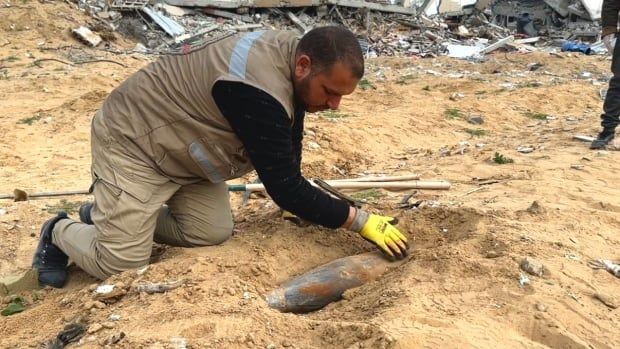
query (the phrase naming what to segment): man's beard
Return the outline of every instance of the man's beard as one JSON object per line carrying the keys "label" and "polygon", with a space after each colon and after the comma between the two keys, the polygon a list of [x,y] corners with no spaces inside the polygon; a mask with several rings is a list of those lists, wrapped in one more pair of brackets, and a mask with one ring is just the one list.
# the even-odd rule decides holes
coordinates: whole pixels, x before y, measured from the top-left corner
{"label": "man's beard", "polygon": [[303,108],[306,112],[314,113],[315,112],[329,109],[329,107],[325,105],[310,105],[306,102],[310,99],[310,83],[312,75],[310,73],[307,77],[297,82],[295,89],[296,103],[298,103],[298,106]]}

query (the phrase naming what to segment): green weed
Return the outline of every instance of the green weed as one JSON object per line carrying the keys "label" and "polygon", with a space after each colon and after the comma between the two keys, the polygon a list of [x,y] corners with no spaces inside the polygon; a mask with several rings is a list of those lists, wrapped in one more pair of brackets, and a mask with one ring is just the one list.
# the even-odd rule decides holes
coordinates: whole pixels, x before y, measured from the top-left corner
{"label": "green weed", "polygon": [[524,115],[529,118],[539,120],[547,120],[548,114],[541,113],[535,112],[525,112]]}
{"label": "green weed", "polygon": [[487,135],[488,133],[486,130],[478,128],[476,129],[471,129],[469,128],[464,131],[472,136],[479,137]]}
{"label": "green weed", "polygon": [[449,108],[444,111],[444,115],[449,118],[452,119],[459,118],[463,116],[462,112],[457,108]]}
{"label": "green weed", "polygon": [[371,82],[367,79],[365,78],[359,81],[358,85],[362,90],[375,89],[376,89],[376,86]]}
{"label": "green weed", "polygon": [[403,85],[411,83],[413,80],[417,79],[417,76],[412,74],[409,74],[401,76],[396,80],[397,85],[398,84]]}
{"label": "green weed", "polygon": [[386,194],[381,191],[382,190],[376,189],[370,189],[366,190],[351,194],[351,197],[356,200],[365,202],[378,199],[385,197]]}
{"label": "green weed", "polygon": [[498,152],[495,152],[493,160],[495,163],[502,164],[514,163],[514,160],[511,158],[507,157],[503,155]]}
{"label": "green weed", "polygon": [[43,116],[42,114],[38,114],[31,117],[21,119],[17,121],[17,124],[24,124],[31,125],[36,121],[40,120]]}

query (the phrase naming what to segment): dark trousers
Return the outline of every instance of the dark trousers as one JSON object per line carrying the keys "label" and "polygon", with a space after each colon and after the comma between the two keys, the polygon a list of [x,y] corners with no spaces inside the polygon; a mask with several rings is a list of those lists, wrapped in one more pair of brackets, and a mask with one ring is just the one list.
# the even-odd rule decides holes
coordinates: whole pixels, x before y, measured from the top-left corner
{"label": "dark trousers", "polygon": [[620,122],[620,44],[620,37],[615,46],[612,58],[612,63],[611,68],[613,76],[610,81],[603,107],[604,114],[601,115],[601,124],[603,128],[610,129],[614,129]]}

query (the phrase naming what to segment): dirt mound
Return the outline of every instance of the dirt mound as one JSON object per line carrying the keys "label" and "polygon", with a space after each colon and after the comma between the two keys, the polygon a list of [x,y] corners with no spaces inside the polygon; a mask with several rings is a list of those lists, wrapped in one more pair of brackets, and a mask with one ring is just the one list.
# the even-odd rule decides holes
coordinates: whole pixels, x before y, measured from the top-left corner
{"label": "dirt mound", "polygon": [[[366,79],[357,92],[343,100],[342,110],[307,116],[303,170],[307,177],[338,178],[369,174],[419,173],[423,179],[447,179],[453,184],[450,191],[417,190],[404,209],[400,204],[407,192],[376,190],[353,193],[371,211],[394,215],[412,243],[411,257],[405,264],[386,273],[381,279],[345,292],[343,300],[306,315],[282,314],[268,307],[263,296],[287,280],[334,259],[373,250],[371,246],[355,234],[312,226],[300,227],[281,219],[278,208],[269,199],[254,193],[245,205],[240,194],[232,194],[236,225],[233,238],[222,246],[190,249],[155,246],[152,263],[145,271],[129,271],[99,282],[73,266],[69,283],[65,289],[24,292],[27,310],[0,320],[1,348],[35,347],[55,337],[65,325],[79,320],[89,326],[81,347],[117,346],[123,348],[421,348],[518,347],[545,348],[620,347],[617,312],[593,296],[597,293],[612,296],[620,291],[618,279],[603,270],[592,270],[587,263],[591,258],[617,259],[620,191],[616,185],[619,169],[618,152],[594,152],[571,137],[576,134],[596,134],[601,106],[599,89],[606,88],[610,61],[604,57],[588,57],[575,54],[493,54],[482,64],[448,59],[381,58],[369,61]],[[0,139],[0,194],[20,188],[30,192],[87,189],[90,184],[90,120],[110,90],[154,57],[120,53],[136,45],[119,38],[106,49],[88,49],[71,37],[69,30],[90,20],[70,4],[26,1],[0,10]],[[7,275],[29,268],[41,224],[59,209],[74,212],[87,195],[20,202],[0,201],[0,274]],[[549,273],[540,278],[519,269],[524,256],[540,261]],[[175,283],[179,286],[165,293],[136,292],[136,287],[145,283]],[[95,290],[102,285],[114,285],[116,296],[102,300]],[[89,64],[67,64],[56,61],[35,61],[46,57],[69,62],[100,60]],[[536,72],[529,69],[529,63],[543,64]],[[529,154],[516,150],[522,146],[533,149]]]}

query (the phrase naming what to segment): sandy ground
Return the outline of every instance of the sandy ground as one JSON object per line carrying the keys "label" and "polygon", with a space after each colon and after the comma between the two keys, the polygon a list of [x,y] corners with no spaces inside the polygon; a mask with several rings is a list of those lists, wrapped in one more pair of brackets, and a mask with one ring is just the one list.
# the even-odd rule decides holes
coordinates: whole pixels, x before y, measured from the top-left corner
{"label": "sandy ground", "polygon": [[[100,283],[74,267],[67,287],[27,292],[28,310],[0,320],[1,348],[36,347],[55,336],[67,324],[80,317],[93,331],[73,346],[100,348],[115,335],[126,334],[115,346],[129,348],[345,348],[620,348],[619,313],[593,296],[602,293],[618,304],[620,280],[603,270],[592,270],[586,262],[594,258],[618,259],[620,217],[619,152],[588,150],[588,144],[571,139],[574,134],[596,135],[602,103],[598,94],[609,75],[610,58],[563,54],[505,54],[498,51],[481,64],[449,59],[375,59],[368,63],[367,78],[373,86],[345,98],[341,112],[307,117],[303,172],[309,177],[338,178],[370,174],[419,173],[423,179],[446,179],[453,185],[450,191],[419,190],[413,200],[423,201],[419,209],[397,209],[405,192],[374,191],[365,193],[367,209],[400,217],[400,226],[413,242],[413,258],[381,279],[345,293],[345,299],[308,315],[283,314],[268,307],[262,296],[288,279],[333,259],[372,250],[368,243],[350,233],[314,227],[298,227],[279,218],[278,209],[269,199],[255,195],[243,206],[240,195],[232,194],[236,224],[234,238],[220,246],[194,249],[162,248],[160,258],[142,276],[132,270]],[[70,36],[69,29],[90,20],[68,3],[23,1],[0,9],[0,193],[9,194],[17,187],[32,192],[88,189],[90,180],[89,123],[109,91],[152,58],[134,54],[116,54],[86,48]],[[0,200],[0,275],[7,275],[29,268],[41,224],[59,207],[70,209],[93,198],[84,195],[17,202]],[[109,304],[93,306],[92,288],[103,283],[126,286],[138,281],[162,282],[186,279],[186,285],[164,294],[128,294]],[[546,265],[543,277],[529,275],[530,284],[521,287],[519,262],[527,255]],[[106,59],[125,64],[97,62],[72,66],[55,61],[33,62],[44,57],[62,60]],[[493,161],[496,152],[515,161],[500,165]],[[482,126],[468,123],[469,116],[483,116]],[[132,48],[134,43],[118,40],[114,48]],[[520,145],[534,148],[530,154],[516,151]],[[528,71],[531,63],[543,64],[538,70]],[[109,321],[110,315],[119,315],[120,321]]]}

